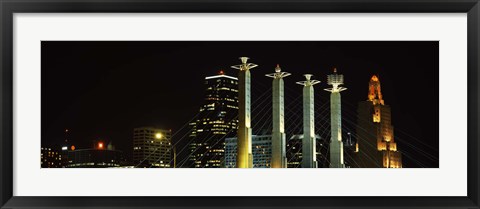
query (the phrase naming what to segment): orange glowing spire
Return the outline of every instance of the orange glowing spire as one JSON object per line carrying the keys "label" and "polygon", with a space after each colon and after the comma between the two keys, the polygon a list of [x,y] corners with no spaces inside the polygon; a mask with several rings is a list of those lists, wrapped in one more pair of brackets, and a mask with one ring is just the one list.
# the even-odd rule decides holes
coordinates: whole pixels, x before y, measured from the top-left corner
{"label": "orange glowing spire", "polygon": [[336,66],[333,70],[334,73],[337,73],[337,69]]}
{"label": "orange glowing spire", "polygon": [[381,87],[379,79],[376,75],[373,75],[369,83],[369,93],[368,97],[369,101],[371,101],[375,104],[384,104],[383,97],[382,99]]}

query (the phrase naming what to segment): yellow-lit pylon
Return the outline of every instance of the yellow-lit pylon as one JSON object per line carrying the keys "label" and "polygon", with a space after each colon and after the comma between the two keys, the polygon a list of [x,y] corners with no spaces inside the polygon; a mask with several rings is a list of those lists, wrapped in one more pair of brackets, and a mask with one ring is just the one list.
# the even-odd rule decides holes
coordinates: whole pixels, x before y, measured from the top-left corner
{"label": "yellow-lit pylon", "polygon": [[345,167],[344,163],[343,144],[342,140],[341,105],[341,97],[340,92],[347,89],[343,87],[339,87],[344,83],[343,75],[337,73],[336,67],[333,73],[327,76],[327,83],[333,87],[324,90],[331,92],[330,99],[331,123],[331,138],[329,150],[330,152],[330,168],[341,168]]}
{"label": "yellow-lit pylon", "polygon": [[251,82],[250,69],[257,67],[258,65],[251,63],[247,63],[249,57],[240,57],[242,64],[236,65],[231,67],[239,70],[238,78],[239,82],[238,87],[238,94],[239,108],[238,115],[239,123],[237,135],[237,162],[236,164],[237,168],[253,168],[252,141],[251,116],[251,94],[250,90],[251,86]]}
{"label": "yellow-lit pylon", "polygon": [[287,168],[286,147],[286,140],[284,114],[284,85],[283,78],[288,76],[292,74],[286,72],[282,72],[280,67],[278,64],[275,69],[275,73],[266,74],[267,77],[273,78],[272,87],[272,122],[273,126],[272,131],[272,149],[271,168]]}
{"label": "yellow-lit pylon", "polygon": [[315,168],[319,166],[316,160],[316,142],[314,114],[314,92],[313,85],[320,83],[320,81],[316,80],[310,80],[313,75],[309,74],[305,74],[306,81],[296,82],[303,86],[303,128],[302,151],[302,168]]}

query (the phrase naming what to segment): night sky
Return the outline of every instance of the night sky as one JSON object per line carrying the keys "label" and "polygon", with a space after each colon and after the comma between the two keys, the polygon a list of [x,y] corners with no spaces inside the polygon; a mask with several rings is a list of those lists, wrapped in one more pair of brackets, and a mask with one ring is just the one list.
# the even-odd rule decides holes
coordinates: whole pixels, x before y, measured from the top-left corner
{"label": "night sky", "polygon": [[[174,41],[164,42],[138,41],[106,42],[76,41],[72,42],[56,41],[43,41],[42,46],[42,146],[60,146],[65,136],[64,130],[69,129],[70,139],[77,148],[87,148],[96,140],[111,141],[118,149],[130,154],[132,150],[132,136],[134,127],[150,126],[177,131],[196,115],[203,102],[205,76],[216,75],[220,69],[229,75],[236,76],[237,71],[229,67],[240,63],[239,56],[249,56],[251,62],[260,66],[252,70],[252,100],[262,99],[257,97],[270,88],[272,79],[263,75],[274,72],[275,64],[280,64],[282,70],[293,74],[285,79],[286,98],[296,98],[302,95],[302,87],[294,82],[305,80],[302,74],[309,73],[322,82],[315,86],[316,102],[328,102],[329,93],[322,90],[329,87],[326,83],[326,77],[335,66],[339,73],[344,75],[346,91],[342,92],[342,114],[354,121],[357,102],[367,100],[369,79],[374,73],[380,78],[385,104],[392,107],[392,121],[399,150],[407,155],[403,157],[404,167],[438,167],[439,142],[438,138],[439,92],[438,88],[439,46],[437,41],[397,42],[346,41],[342,42],[302,41],[261,41],[211,42]],[[296,111],[301,115],[302,109]],[[185,144],[184,140],[178,143]]]}

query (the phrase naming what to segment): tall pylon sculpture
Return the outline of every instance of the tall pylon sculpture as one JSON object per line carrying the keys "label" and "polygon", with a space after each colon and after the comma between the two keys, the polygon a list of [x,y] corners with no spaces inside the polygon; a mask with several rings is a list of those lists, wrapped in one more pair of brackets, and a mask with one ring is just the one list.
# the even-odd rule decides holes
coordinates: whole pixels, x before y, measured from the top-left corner
{"label": "tall pylon sculpture", "polygon": [[303,85],[303,128],[304,126],[302,145],[302,168],[317,168],[316,155],[316,144],[314,114],[314,92],[313,85],[320,83],[320,81],[314,80],[310,80],[312,76],[311,74],[305,74],[306,81],[297,82],[297,84]]}
{"label": "tall pylon sculpture", "polygon": [[283,78],[292,74],[285,72],[281,72],[281,68],[278,64],[275,69],[275,73],[266,74],[267,77],[273,78],[272,89],[272,117],[273,121],[272,140],[272,151],[271,168],[287,168],[286,147],[286,140],[284,114],[284,85]]}
{"label": "tall pylon sculpture", "polygon": [[343,145],[342,139],[341,106],[341,97],[340,92],[345,90],[348,88],[340,87],[344,82],[343,75],[337,73],[336,67],[334,68],[333,73],[327,76],[327,83],[333,87],[324,90],[331,92],[330,99],[331,121],[331,138],[329,150],[330,150],[330,168],[345,168],[344,162]]}
{"label": "tall pylon sculpture", "polygon": [[253,168],[252,141],[251,116],[251,79],[250,70],[258,66],[258,65],[251,63],[247,63],[249,57],[240,57],[242,64],[236,65],[231,67],[239,70],[238,78],[239,82],[238,87],[238,93],[239,109],[238,113],[239,125],[237,135],[237,162],[236,164],[237,168]]}

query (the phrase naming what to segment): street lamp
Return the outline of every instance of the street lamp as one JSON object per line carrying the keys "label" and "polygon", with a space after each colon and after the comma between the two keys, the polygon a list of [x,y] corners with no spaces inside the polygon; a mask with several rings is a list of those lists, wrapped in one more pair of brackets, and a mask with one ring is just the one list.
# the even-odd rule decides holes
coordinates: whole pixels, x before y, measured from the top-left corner
{"label": "street lamp", "polygon": [[[174,165],[174,168],[176,168],[176,148],[174,144],[173,143],[171,144],[173,149]],[[164,136],[160,133],[156,133],[155,136],[156,139],[162,139],[163,137]]]}

